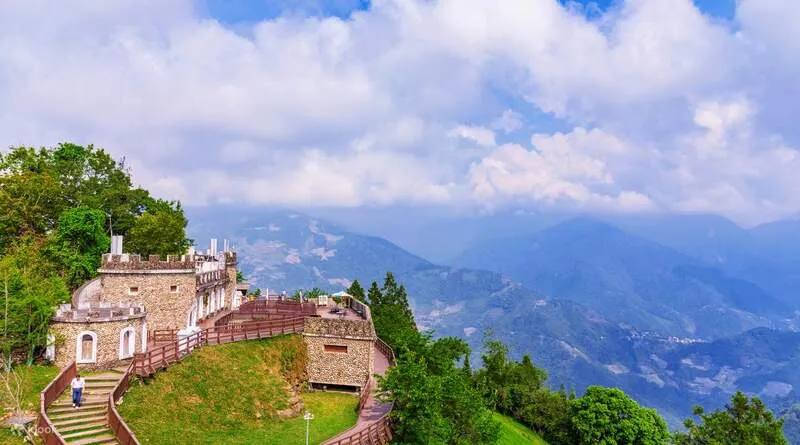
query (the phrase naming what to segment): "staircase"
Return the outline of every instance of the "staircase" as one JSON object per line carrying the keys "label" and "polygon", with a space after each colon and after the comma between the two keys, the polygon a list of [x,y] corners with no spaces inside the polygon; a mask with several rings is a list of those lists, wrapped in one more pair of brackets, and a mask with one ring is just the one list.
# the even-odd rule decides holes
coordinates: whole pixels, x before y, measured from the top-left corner
{"label": "staircase", "polygon": [[109,429],[107,411],[109,396],[125,371],[117,368],[99,373],[83,375],[86,382],[84,389],[81,408],[72,408],[71,390],[69,386],[47,410],[47,414],[59,434],[71,445],[95,445],[118,444],[113,432]]}

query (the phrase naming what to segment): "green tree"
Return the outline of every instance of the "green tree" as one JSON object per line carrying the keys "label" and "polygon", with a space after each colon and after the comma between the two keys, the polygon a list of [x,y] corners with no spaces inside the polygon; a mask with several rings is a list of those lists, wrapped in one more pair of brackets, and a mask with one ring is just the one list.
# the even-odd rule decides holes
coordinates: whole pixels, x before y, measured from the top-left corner
{"label": "green tree", "polygon": [[0,156],[0,209],[9,216],[0,227],[0,248],[8,247],[9,239],[25,234],[45,234],[54,229],[61,214],[70,208],[85,207],[102,211],[106,217],[103,227],[112,227],[115,234],[125,235],[142,212],[159,205],[146,190],[133,187],[129,171],[123,161],[117,162],[106,152],[91,145],[84,146],[68,143],[63,143],[53,148],[16,147]]}
{"label": "green tree", "polygon": [[741,392],[736,392],[724,409],[715,411],[707,415],[700,406],[694,408],[694,415],[700,418],[700,423],[696,423],[693,419],[687,419],[683,422],[687,429],[687,433],[678,433],[675,437],[675,444],[682,445],[779,445],[788,443],[783,432],[783,419],[776,418],[771,411],[767,409],[761,400],[756,397],[749,399]]}
{"label": "green tree", "polygon": [[363,302],[367,302],[364,289],[361,286],[358,280],[354,280],[349,287],[346,292],[350,295]]}
{"label": "green tree", "polygon": [[95,276],[102,254],[108,250],[110,241],[104,230],[105,215],[101,211],[82,207],[66,210],[59,219],[57,229],[49,241],[48,251],[57,262],[67,285],[74,289],[78,287],[86,280]]}
{"label": "green tree", "polygon": [[380,289],[378,286],[376,281],[373,281],[368,291],[367,299],[366,303],[373,307],[382,304],[383,300],[382,294]]}
{"label": "green tree", "polygon": [[237,270],[236,273],[236,283],[242,283],[246,282],[246,279],[243,274],[242,271]]}
{"label": "green tree", "polygon": [[400,444],[446,444],[448,435],[448,425],[442,414],[442,383],[440,379],[430,378],[428,372],[425,358],[411,352],[397,360],[396,366],[389,369],[384,377],[379,377],[379,385],[384,399],[393,401],[396,407],[390,414],[395,421],[394,432],[396,442]]}
{"label": "green tree", "polygon": [[38,350],[46,345],[49,324],[56,305],[69,301],[69,292],[63,280],[56,274],[47,256],[42,254],[43,249],[40,242],[30,236],[18,240],[0,260],[0,288],[3,298],[3,332],[0,347],[7,365],[11,364],[10,356],[14,351],[21,350],[25,352],[28,364],[32,363]]}
{"label": "green tree", "polygon": [[660,445],[668,443],[670,437],[666,423],[654,410],[642,407],[635,401],[629,397],[621,389],[590,386],[582,397],[571,402],[571,422],[577,444],[594,445]]}
{"label": "green tree", "polygon": [[186,237],[186,227],[188,222],[179,203],[167,203],[161,202],[154,211],[149,211],[140,216],[129,231],[126,243],[128,252],[137,253],[145,257],[154,254],[164,257],[171,254],[184,254],[193,241]]}

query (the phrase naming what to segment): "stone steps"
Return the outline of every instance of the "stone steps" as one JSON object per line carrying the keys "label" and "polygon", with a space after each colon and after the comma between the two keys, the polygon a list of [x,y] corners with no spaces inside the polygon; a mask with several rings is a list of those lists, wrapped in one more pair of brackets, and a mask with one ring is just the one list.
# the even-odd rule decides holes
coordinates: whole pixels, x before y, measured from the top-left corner
{"label": "stone steps", "polygon": [[48,407],[48,415],[55,428],[69,445],[109,445],[118,443],[108,424],[107,407],[110,394],[128,367],[119,367],[114,369],[91,374],[86,374],[82,376],[86,381],[82,396],[82,403],[80,408],[73,408],[72,403],[72,393],[69,387]]}
{"label": "stone steps", "polygon": [[66,411],[56,412],[48,411],[48,415],[54,423],[63,420],[71,419],[101,415],[105,415],[106,411],[106,406],[98,406],[75,408],[70,408],[70,411]]}
{"label": "stone steps", "polygon": [[68,442],[72,439],[80,439],[92,437],[96,436],[100,436],[111,435],[112,439],[114,437],[109,428],[103,423],[103,426],[89,429],[82,431],[74,433],[67,434],[63,434],[62,437]]}

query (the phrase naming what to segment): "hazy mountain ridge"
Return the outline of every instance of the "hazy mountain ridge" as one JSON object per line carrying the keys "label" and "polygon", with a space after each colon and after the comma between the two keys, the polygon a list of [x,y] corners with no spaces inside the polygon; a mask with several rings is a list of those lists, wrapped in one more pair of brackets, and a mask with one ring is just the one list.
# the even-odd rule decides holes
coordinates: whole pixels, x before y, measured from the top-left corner
{"label": "hazy mountain ridge", "polygon": [[791,311],[788,305],[773,297],[754,283],[726,275],[703,262],[649,240],[628,234],[609,224],[591,218],[575,218],[528,236],[514,237],[482,243],[464,252],[455,263],[467,267],[486,269],[505,274],[541,294],[556,298],[566,298],[585,304],[610,318],[637,328],[681,336],[715,337],[729,335],[760,326],[780,328],[791,326]]}
{"label": "hazy mountain ridge", "polygon": [[[700,343],[640,327],[634,321],[605,316],[602,310],[565,299],[546,298],[509,277],[485,270],[435,265],[379,237],[360,235],[313,217],[289,211],[223,213],[190,211],[191,235],[199,240],[213,236],[231,239],[239,254],[241,268],[257,287],[289,291],[317,286],[332,290],[342,289],[355,277],[366,287],[370,279],[381,280],[386,271],[392,270],[407,287],[416,318],[422,327],[435,330],[435,335],[455,335],[465,338],[478,352],[485,329],[491,329],[494,335],[510,345],[515,356],[529,352],[536,362],[547,369],[553,385],[573,386],[580,392],[589,384],[618,386],[648,406],[657,407],[675,428],[697,402],[711,409],[721,406],[736,386],[761,394],[773,406],[789,405],[797,398],[797,380],[787,373],[798,364],[794,356],[775,354],[775,348],[791,349],[796,333],[756,336],[761,343],[743,340],[751,333],[775,332],[770,330],[736,331],[736,336]],[[733,301],[746,316],[763,317],[746,311],[748,299],[727,290],[712,291],[705,288],[728,285],[737,290],[743,284],[734,277],[719,280],[720,271],[681,253],[639,238],[637,251],[644,251],[659,264],[674,266],[670,273],[683,273],[691,283],[712,282],[701,290],[721,302]],[[618,228],[583,220],[591,228],[573,242],[586,248],[592,245],[592,234],[628,238]],[[605,271],[646,267],[648,262],[642,260],[622,261]],[[553,245],[569,244],[570,233],[561,233]],[[571,253],[562,249],[558,255],[548,257],[553,265]],[[755,284],[751,291],[769,295]],[[754,308],[770,315],[771,308]],[[661,279],[661,271],[651,276]],[[747,363],[760,363],[756,369]],[[544,250],[544,240],[537,249]]]}

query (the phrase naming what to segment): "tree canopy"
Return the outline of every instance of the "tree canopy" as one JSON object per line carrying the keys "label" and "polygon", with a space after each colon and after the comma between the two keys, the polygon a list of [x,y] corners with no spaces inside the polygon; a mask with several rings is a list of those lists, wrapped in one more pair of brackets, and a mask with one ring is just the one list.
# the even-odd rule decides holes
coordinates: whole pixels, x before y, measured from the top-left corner
{"label": "tree canopy", "polygon": [[0,281],[5,303],[2,350],[6,359],[16,350],[24,350],[29,362],[46,343],[49,321],[57,304],[69,301],[69,291],[95,276],[102,254],[108,251],[111,234],[127,236],[126,252],[163,255],[183,253],[191,242],[185,235],[186,219],[180,203],[153,198],[148,191],[134,185],[124,159],[117,161],[103,149],[68,143],[49,148],[15,147],[0,155],[0,212],[4,217],[0,219]]}
{"label": "tree canopy", "polygon": [[700,419],[698,424],[692,417],[683,421],[688,432],[676,434],[675,443],[679,445],[779,445],[788,443],[783,432],[783,420],[776,418],[771,411],[767,409],[761,400],[755,397],[749,399],[741,392],[736,392],[732,397],[730,403],[723,409],[707,414],[702,407],[695,407],[694,415]]}

